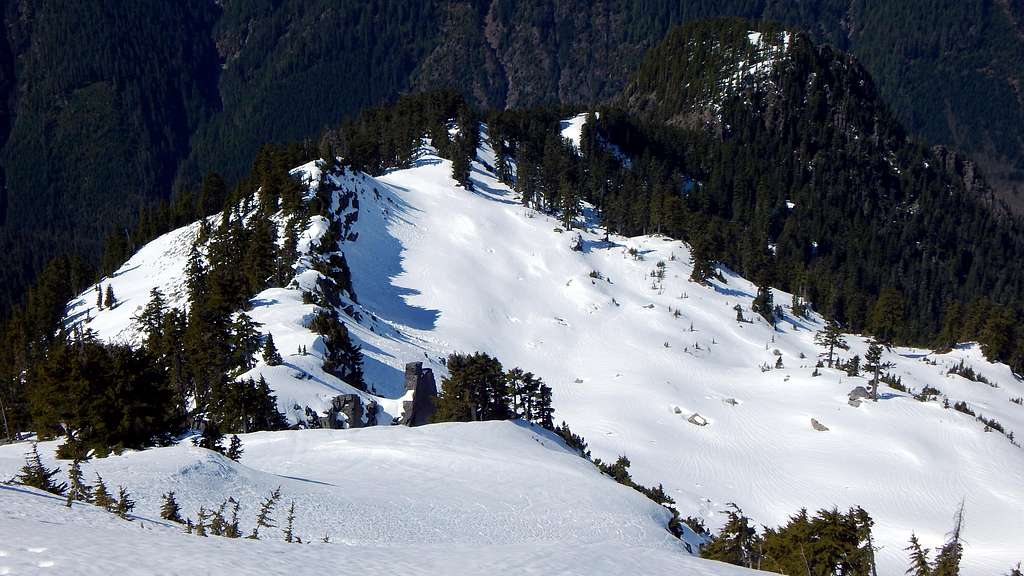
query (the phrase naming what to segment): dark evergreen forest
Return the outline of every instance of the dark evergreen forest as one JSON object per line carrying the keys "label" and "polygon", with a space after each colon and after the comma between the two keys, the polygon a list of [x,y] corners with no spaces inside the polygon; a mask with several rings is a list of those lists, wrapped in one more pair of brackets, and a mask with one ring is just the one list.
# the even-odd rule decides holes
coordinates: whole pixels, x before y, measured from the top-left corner
{"label": "dark evergreen forest", "polygon": [[915,136],[965,152],[982,165],[998,193],[1015,202],[1024,160],[1024,109],[1018,89],[1024,64],[1024,13],[1017,3],[982,0],[768,2],[764,0],[644,0],[632,2],[395,1],[379,0],[341,5],[327,1],[155,2],[93,2],[81,4],[40,0],[4,4],[0,53],[0,316],[25,299],[26,289],[54,255],[78,256],[91,268],[99,267],[105,237],[116,234],[126,242],[142,211],[199,189],[207,172],[221,173],[229,189],[247,173],[250,160],[264,143],[302,141],[369,106],[390,101],[401,93],[440,88],[455,88],[479,109],[601,103],[616,97],[646,53],[680,22],[725,15],[778,21],[807,31],[817,41],[853,53],[871,73],[894,115]]}

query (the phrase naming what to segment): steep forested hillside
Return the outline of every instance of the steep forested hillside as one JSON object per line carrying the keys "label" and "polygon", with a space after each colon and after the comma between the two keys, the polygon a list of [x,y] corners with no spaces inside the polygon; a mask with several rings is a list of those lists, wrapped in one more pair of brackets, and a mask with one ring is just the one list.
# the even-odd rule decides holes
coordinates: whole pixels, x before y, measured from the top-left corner
{"label": "steep forested hillside", "polygon": [[[0,39],[0,246],[0,310],[17,301],[47,259],[59,253],[81,253],[92,265],[98,262],[102,236],[133,222],[140,207],[179,188],[195,186],[208,170],[219,171],[231,183],[243,173],[262,142],[311,138],[341,117],[411,90],[452,86],[483,108],[600,102],[617,94],[646,52],[678,22],[721,15],[775,20],[808,30],[814,38],[855,54],[875,77],[881,93],[910,132],[967,152],[985,168],[997,190],[1009,199],[1019,183],[1024,144],[1016,127],[1024,123],[1024,106],[1019,89],[1024,59],[1024,17],[1018,4],[993,0],[868,1],[818,0],[798,4],[743,0],[600,2],[570,0],[533,2],[448,0],[407,2],[380,0],[339,6],[331,2],[245,0],[221,3],[97,2],[71,6],[57,2],[9,2],[4,9],[5,34]],[[81,218],[83,209],[102,217]]]}

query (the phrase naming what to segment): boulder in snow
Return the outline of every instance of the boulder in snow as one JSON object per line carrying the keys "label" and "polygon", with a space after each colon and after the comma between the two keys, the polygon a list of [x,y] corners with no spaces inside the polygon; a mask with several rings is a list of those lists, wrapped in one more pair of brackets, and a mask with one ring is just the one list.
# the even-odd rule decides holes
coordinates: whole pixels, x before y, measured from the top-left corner
{"label": "boulder in snow", "polygon": [[707,420],[698,413],[694,413],[686,420],[695,425],[701,426],[705,426],[708,424]]}
{"label": "boulder in snow", "polygon": [[849,392],[848,396],[850,401],[865,399],[870,398],[870,394],[866,388],[862,386],[857,386]]}
{"label": "boulder in snow", "polygon": [[581,234],[577,232],[572,238],[570,244],[570,248],[574,251],[583,251],[583,239]]}
{"label": "boulder in snow", "polygon": [[821,423],[817,419],[811,418],[811,425],[814,430],[821,432],[827,431],[830,429]]}

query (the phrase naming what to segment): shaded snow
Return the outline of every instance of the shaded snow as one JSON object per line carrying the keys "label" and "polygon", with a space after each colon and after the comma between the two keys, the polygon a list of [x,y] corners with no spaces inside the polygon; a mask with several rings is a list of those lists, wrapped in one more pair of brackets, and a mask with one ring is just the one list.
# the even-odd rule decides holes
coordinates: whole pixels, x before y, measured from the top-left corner
{"label": "shaded snow", "polygon": [[[548,433],[507,422],[438,425],[420,428],[382,427],[359,430],[310,430],[242,435],[245,452],[239,464],[186,443],[85,462],[82,469],[90,481],[98,471],[110,486],[126,485],[137,503],[132,523],[85,504],[64,508],[63,500],[20,487],[0,485],[0,574],[35,574],[43,567],[62,574],[295,574],[297,567],[354,566],[368,573],[441,574],[613,574],[635,571],[650,574],[738,575],[750,571],[690,557],[664,528],[668,513],[639,494],[598,473],[591,464],[569,452]],[[160,520],[161,493],[174,489],[183,514],[194,519],[200,506],[217,507],[227,496],[240,499],[242,531],[251,531],[258,501],[279,485],[284,498],[273,516],[279,528],[262,529],[260,541],[186,535],[180,526]],[[24,444],[0,447],[0,477],[11,476],[22,462]],[[281,536],[287,507],[294,500],[296,511],[295,533],[308,545],[284,544]],[[39,445],[47,463],[52,464],[53,442]],[[332,543],[320,542],[326,533]]]}

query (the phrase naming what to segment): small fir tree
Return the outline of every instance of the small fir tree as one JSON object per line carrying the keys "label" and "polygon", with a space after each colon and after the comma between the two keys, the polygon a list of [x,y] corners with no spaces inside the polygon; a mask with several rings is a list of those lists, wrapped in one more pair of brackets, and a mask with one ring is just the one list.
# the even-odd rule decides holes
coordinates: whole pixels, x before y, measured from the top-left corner
{"label": "small fir tree", "polygon": [[109,283],[106,288],[104,304],[106,308],[111,309],[116,306],[117,302],[112,286]]}
{"label": "small fir tree", "polygon": [[283,360],[275,345],[272,334],[267,334],[262,352],[263,357],[268,366],[277,366],[282,364]]}
{"label": "small fir tree", "polygon": [[197,515],[197,521],[194,527],[194,532],[197,536],[206,537],[207,535],[207,521],[209,518],[209,514],[205,508],[206,507],[201,507]]}
{"label": "small fir tree", "polygon": [[71,500],[89,503],[92,497],[92,488],[85,483],[80,464],[80,460],[76,459],[72,463],[69,469],[68,496],[69,507]]}
{"label": "small fir tree", "polygon": [[117,501],[115,505],[114,512],[123,519],[128,519],[128,514],[134,509],[136,502],[130,498],[130,495],[124,486],[119,486],[119,492]]}
{"label": "small fir tree", "polygon": [[15,479],[16,483],[34,488],[58,495],[63,495],[68,486],[64,483],[55,482],[52,478],[60,472],[59,468],[48,469],[42,464],[36,443],[32,443],[30,451],[26,453],[26,461]]}
{"label": "small fir tree", "polygon": [[233,498],[229,498],[229,502],[233,505],[231,518],[225,528],[224,536],[230,538],[239,538],[241,535],[238,516],[239,512],[240,503]]}
{"label": "small fir tree", "polygon": [[824,328],[815,334],[815,343],[827,349],[827,363],[829,368],[833,367],[835,349],[848,350],[847,342],[843,336],[840,325],[833,320],[828,320]]}
{"label": "small fir tree", "polygon": [[97,478],[93,496],[93,504],[109,511],[113,511],[116,503],[106,486],[104,481],[98,473],[96,475]]}
{"label": "small fir tree", "polygon": [[292,501],[288,510],[288,515],[286,519],[286,526],[284,530],[284,540],[289,543],[294,542],[294,529],[293,531],[295,515],[295,502]]}
{"label": "small fir tree", "polygon": [[238,461],[244,451],[241,441],[237,435],[231,435],[230,443],[225,455],[230,459],[234,461]]}
{"label": "small fir tree", "polygon": [[275,525],[272,515],[273,511],[281,497],[280,486],[262,501],[256,520],[256,525],[248,538],[253,539],[259,539],[259,530],[262,528],[273,528]]}
{"label": "small fir tree", "polygon": [[175,498],[175,491],[170,491],[162,496],[161,517],[162,519],[182,524],[183,520],[180,515],[180,508]]}
{"label": "small fir tree", "polygon": [[220,506],[211,513],[210,528],[211,535],[216,536],[224,536],[225,534],[228,523],[224,514],[228,501],[224,500]]}
{"label": "small fir tree", "polygon": [[946,541],[936,556],[933,569],[932,576],[958,576],[962,557],[963,549],[961,538],[964,510],[964,506],[962,502],[957,510],[954,528],[950,533]]}
{"label": "small fir tree", "polygon": [[910,566],[906,571],[907,576],[931,576],[931,566],[928,557],[929,549],[923,549],[915,533],[910,536],[910,545],[904,549],[908,552],[910,559]]}

